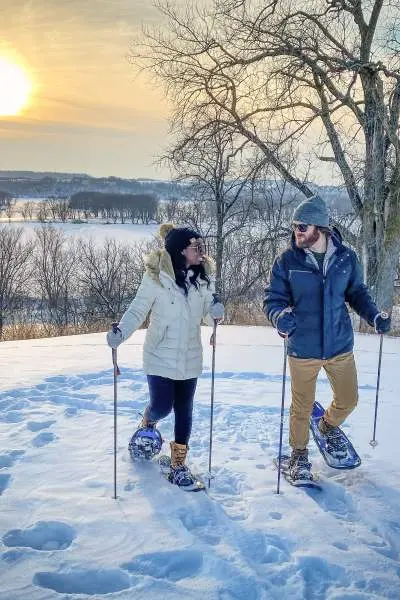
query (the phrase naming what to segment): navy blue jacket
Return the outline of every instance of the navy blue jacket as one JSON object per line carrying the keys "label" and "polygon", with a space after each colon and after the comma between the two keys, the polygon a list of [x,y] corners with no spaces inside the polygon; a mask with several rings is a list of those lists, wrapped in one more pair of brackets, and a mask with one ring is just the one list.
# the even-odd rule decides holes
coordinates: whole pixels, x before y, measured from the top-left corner
{"label": "navy blue jacket", "polygon": [[264,302],[264,311],[271,322],[276,328],[276,320],[282,310],[292,306],[296,321],[296,330],[288,339],[288,354],[295,357],[325,359],[353,350],[354,341],[353,330],[346,302],[371,325],[379,312],[369,293],[368,288],[363,282],[361,265],[354,251],[344,245],[339,232],[335,228],[328,238],[328,246],[325,258],[323,272],[319,268],[316,260],[310,251],[297,248],[293,234],[290,248],[283,252],[274,262],[270,283],[266,290]]}

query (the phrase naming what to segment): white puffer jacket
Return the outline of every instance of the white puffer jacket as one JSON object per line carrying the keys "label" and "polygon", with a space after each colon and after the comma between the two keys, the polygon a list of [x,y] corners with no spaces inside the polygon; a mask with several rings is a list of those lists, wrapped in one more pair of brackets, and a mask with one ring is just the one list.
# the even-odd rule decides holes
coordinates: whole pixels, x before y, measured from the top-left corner
{"label": "white puffer jacket", "polygon": [[[208,287],[206,282],[197,278],[198,288],[191,284],[187,297],[176,283],[171,259],[169,253],[163,249],[150,253],[146,260],[146,270],[136,296],[124,314],[119,324],[123,339],[127,339],[141,326],[150,311],[150,321],[143,348],[143,367],[146,374],[160,376],[176,380],[182,380],[199,377],[202,370],[202,350],[200,326],[202,321],[212,326],[213,321],[208,313],[213,300],[213,285]],[[207,275],[211,275],[212,261],[206,257],[204,265]]]}

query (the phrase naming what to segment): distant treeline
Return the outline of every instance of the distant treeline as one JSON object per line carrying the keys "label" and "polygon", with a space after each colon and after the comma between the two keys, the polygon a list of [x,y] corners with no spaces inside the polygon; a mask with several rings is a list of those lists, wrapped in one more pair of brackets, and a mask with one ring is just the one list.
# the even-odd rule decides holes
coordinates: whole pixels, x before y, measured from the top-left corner
{"label": "distant treeline", "polygon": [[69,209],[73,218],[81,216],[87,219],[91,216],[110,219],[115,222],[119,219],[123,223],[128,220],[134,223],[148,223],[156,218],[158,207],[158,201],[154,196],[147,194],[122,194],[95,192],[78,192],[71,197],[68,203]]}
{"label": "distant treeline", "polygon": [[0,191],[0,207],[5,206],[8,204],[11,198],[11,196],[8,192],[1,190]]}
{"label": "distant treeline", "polygon": [[97,178],[82,174],[74,174],[56,173],[52,174],[28,172],[14,172],[0,171],[0,189],[8,193],[13,197],[38,199],[46,197],[67,198],[80,191],[125,194],[149,194],[158,197],[166,198],[177,195],[182,196],[186,195],[186,186],[172,181],[146,180],[127,179],[115,177],[101,177]]}

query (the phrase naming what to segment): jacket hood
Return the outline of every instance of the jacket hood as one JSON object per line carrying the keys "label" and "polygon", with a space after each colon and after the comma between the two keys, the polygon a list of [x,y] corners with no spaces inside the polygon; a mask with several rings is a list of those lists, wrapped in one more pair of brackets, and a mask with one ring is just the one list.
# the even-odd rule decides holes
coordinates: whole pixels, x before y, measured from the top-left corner
{"label": "jacket hood", "polygon": [[[168,251],[163,249],[161,250],[156,250],[152,252],[146,257],[145,262],[146,271],[153,280],[160,283],[160,273],[162,272],[167,274],[171,279],[175,281],[175,275],[170,255]],[[214,262],[207,254],[204,258],[204,265],[206,276],[211,276],[214,271]]]}

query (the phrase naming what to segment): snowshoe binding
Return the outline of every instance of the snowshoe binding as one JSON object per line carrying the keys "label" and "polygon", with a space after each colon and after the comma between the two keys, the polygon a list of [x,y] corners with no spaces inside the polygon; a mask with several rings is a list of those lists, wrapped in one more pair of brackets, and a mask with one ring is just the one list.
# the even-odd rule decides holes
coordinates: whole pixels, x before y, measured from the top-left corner
{"label": "snowshoe binding", "polygon": [[189,468],[185,465],[180,465],[174,468],[171,466],[171,458],[163,454],[158,460],[161,473],[169,482],[177,486],[184,491],[191,492],[203,491],[207,488],[202,480],[191,472]]}

